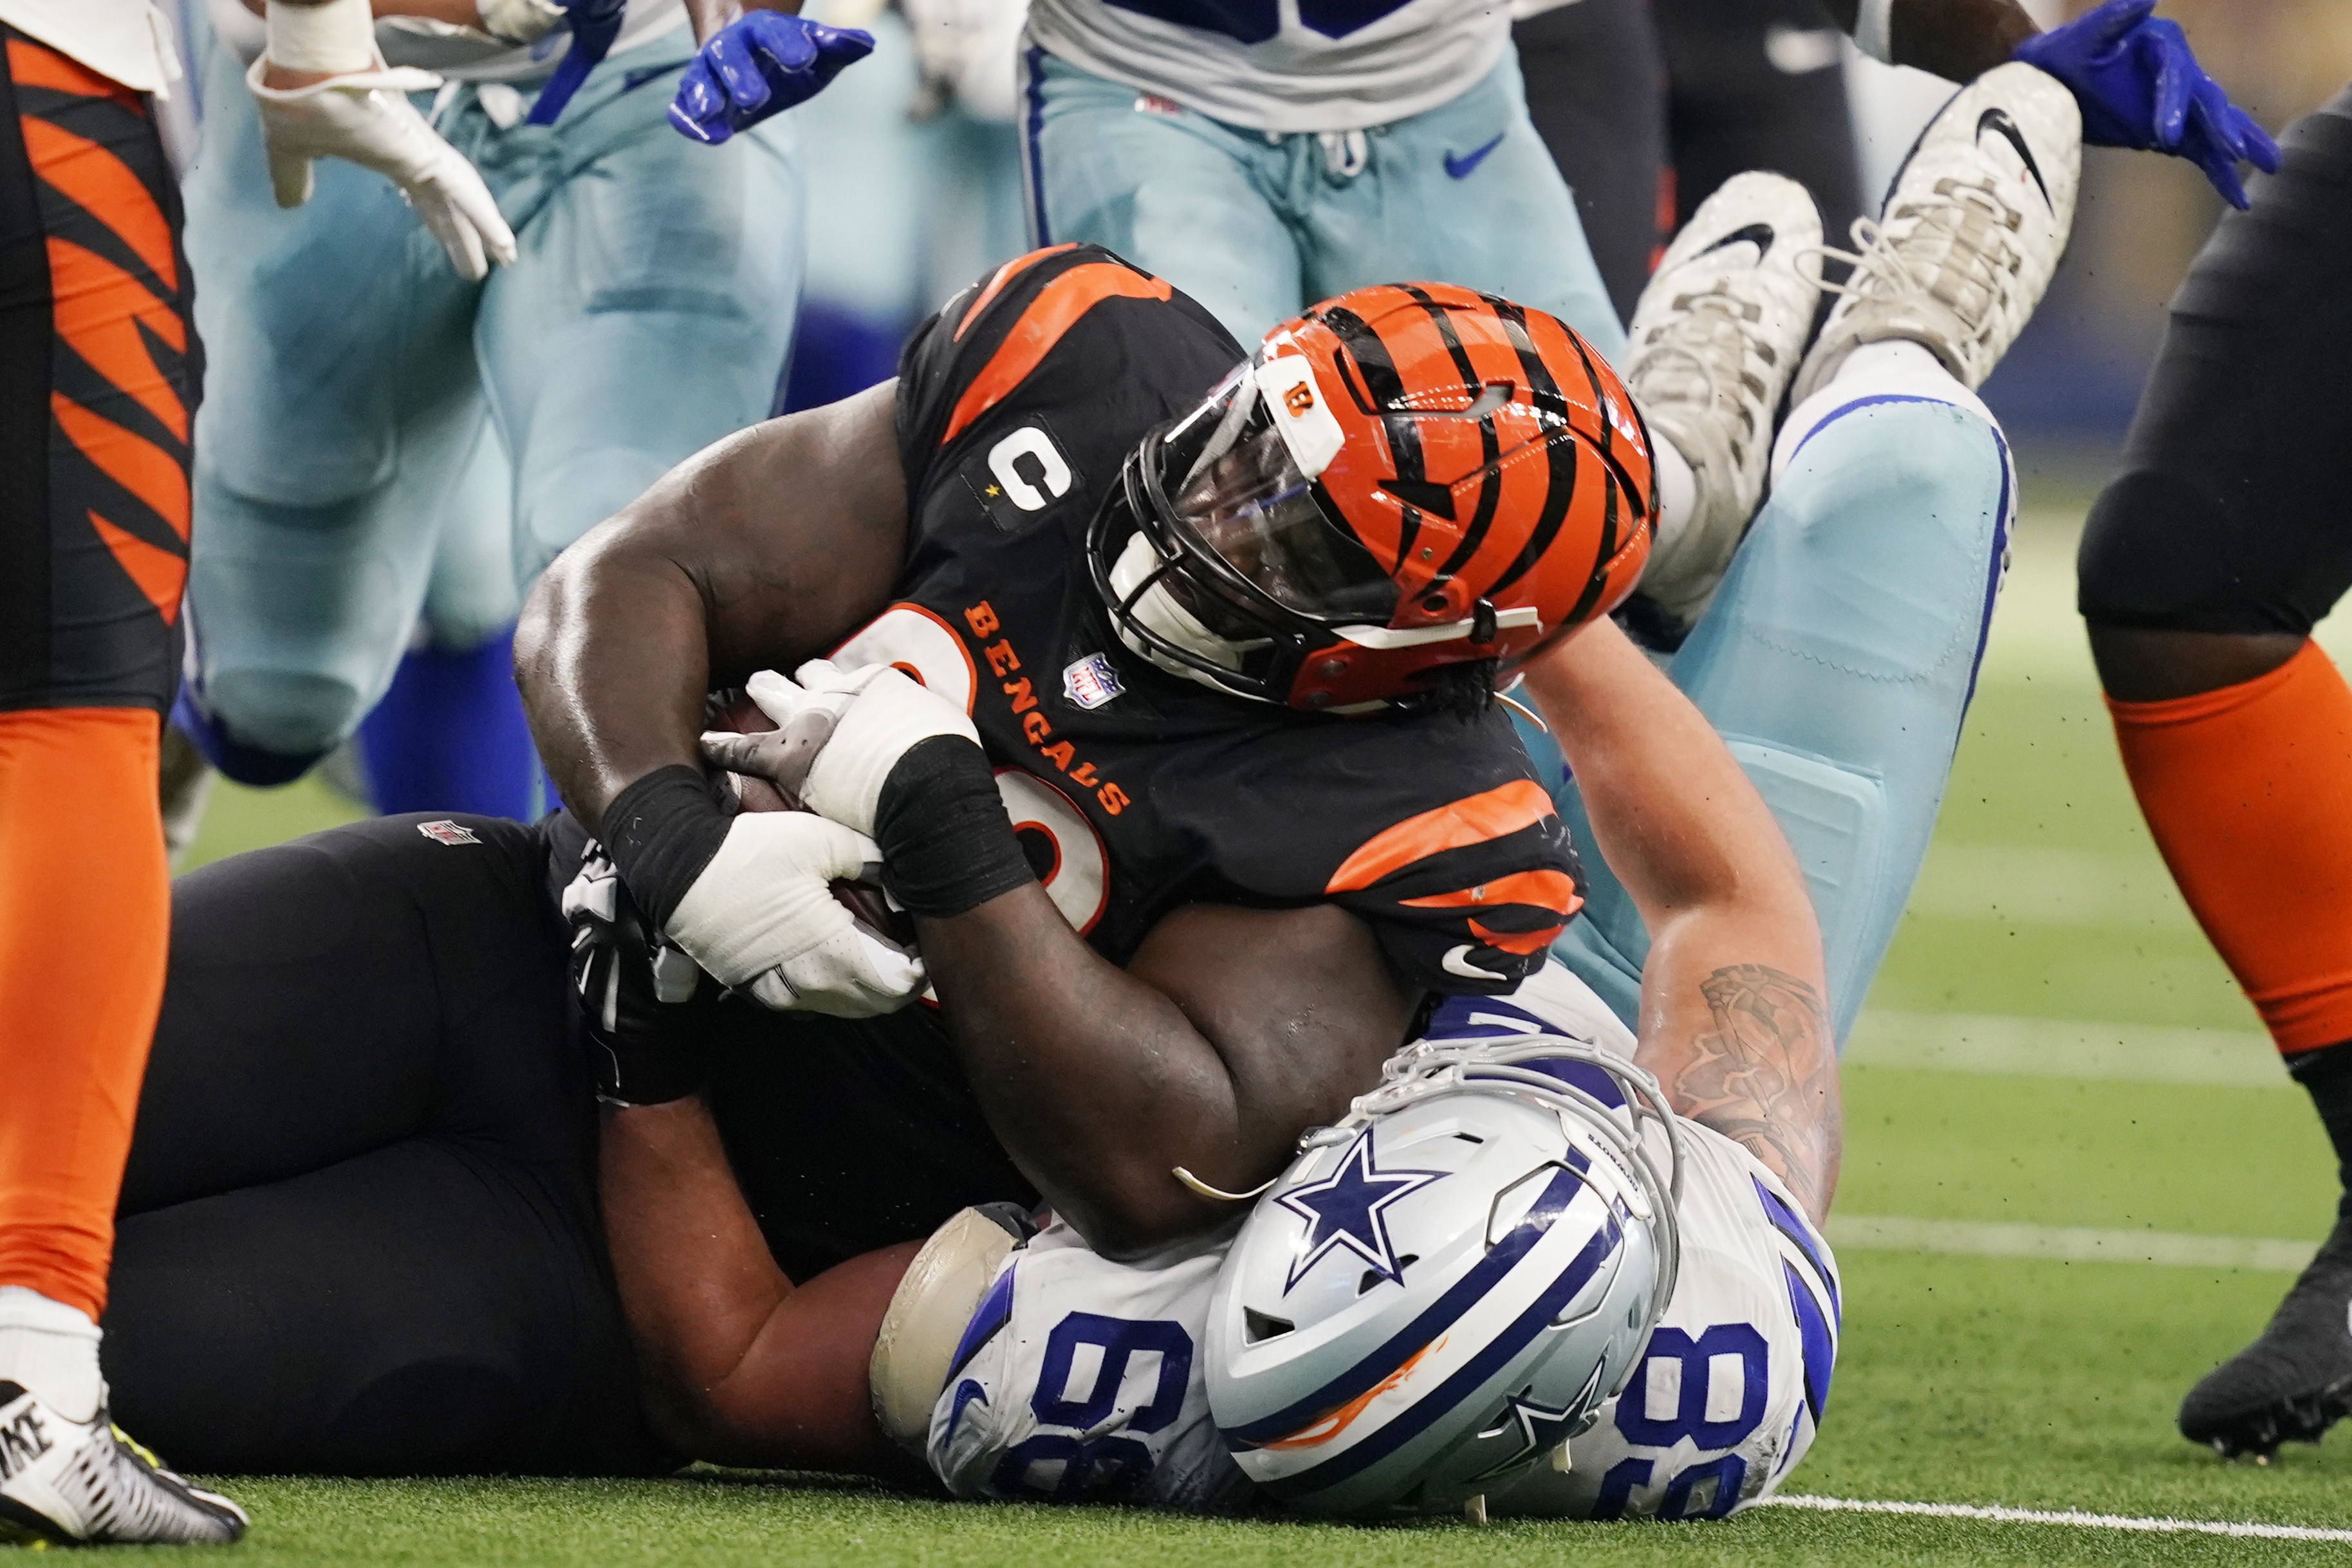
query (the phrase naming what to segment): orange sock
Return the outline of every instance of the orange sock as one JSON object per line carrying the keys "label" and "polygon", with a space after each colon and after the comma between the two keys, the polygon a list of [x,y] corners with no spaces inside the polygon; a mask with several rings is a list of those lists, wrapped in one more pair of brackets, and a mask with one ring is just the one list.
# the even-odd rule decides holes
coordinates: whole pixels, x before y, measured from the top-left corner
{"label": "orange sock", "polygon": [[2308,643],[2284,665],[2250,682],[2182,698],[2136,704],[2108,700],[2125,765],[2154,838],[2193,913],[2263,1019],[2281,1051],[2292,1054],[2352,1040],[2352,689],[2317,645]]}
{"label": "orange sock", "polygon": [[0,711],[0,1055],[6,1088],[0,1092],[0,1286],[21,1285],[99,1317],[105,1301],[116,1207],[141,1083],[162,997],[166,960],[170,893],[158,799],[159,716],[144,707]]}

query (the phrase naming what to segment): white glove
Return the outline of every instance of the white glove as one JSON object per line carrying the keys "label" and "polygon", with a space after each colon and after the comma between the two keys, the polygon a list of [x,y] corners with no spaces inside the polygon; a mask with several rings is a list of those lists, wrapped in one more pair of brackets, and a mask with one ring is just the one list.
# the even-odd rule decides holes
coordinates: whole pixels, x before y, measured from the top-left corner
{"label": "white glove", "polygon": [[869,838],[809,812],[742,813],[732,819],[719,850],[680,901],[666,927],[667,936],[723,985],[747,989],[768,1008],[861,1019],[895,1011],[925,988],[927,978],[919,957],[902,952],[857,923],[830,892],[830,881],[866,876],[881,857]]}
{"label": "white glove", "polygon": [[392,179],[465,277],[477,282],[488,275],[489,260],[510,264],[517,256],[515,239],[487,187],[471,163],[432,130],[403,93],[439,86],[440,78],[414,68],[386,68],[379,54],[372,69],[332,76],[305,87],[274,89],[262,81],[270,62],[266,55],[254,62],[246,78],[258,106],[274,194],[280,208],[301,206],[312,192],[311,161],[317,157],[336,156],[377,171]]}
{"label": "white glove", "polygon": [[706,734],[702,742],[705,754],[730,770],[766,778],[818,813],[870,836],[883,786],[899,759],[919,742],[940,735],[957,735],[978,745],[977,728],[961,710],[890,665],[868,665],[846,672],[825,660],[814,660],[798,668],[797,683],[770,670],[753,674],[745,690],[779,729],[761,734]]}

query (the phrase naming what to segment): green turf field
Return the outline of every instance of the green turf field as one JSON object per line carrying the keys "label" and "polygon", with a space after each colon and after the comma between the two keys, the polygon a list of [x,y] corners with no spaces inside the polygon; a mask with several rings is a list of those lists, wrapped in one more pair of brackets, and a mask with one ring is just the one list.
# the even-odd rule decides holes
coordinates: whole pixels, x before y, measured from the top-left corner
{"label": "green turf field", "polygon": [[[1786,1490],[1814,1496],[2352,1529],[2352,1437],[2285,1451],[2274,1467],[2225,1466],[2176,1437],[2171,1414],[2187,1385],[2256,1331],[2331,1217],[2334,1173],[2306,1100],[2285,1084],[2252,1016],[2179,904],[2125,789],[2071,607],[2071,511],[2030,512],[1935,851],[1847,1061],[1848,1157],[1832,1227],[1846,1282],[1843,1350],[1823,1437]],[[1777,1508],[1698,1527],[1427,1524],[1376,1530],[1189,1521],[1123,1511],[947,1505],[826,1483],[716,1475],[632,1483],[236,1481],[230,1488],[256,1517],[242,1558],[279,1562],[1034,1564],[1042,1562],[1330,1568],[1414,1563],[2345,1563],[2352,1544]],[[221,787],[194,860],[331,822],[351,809],[320,785],[263,795]]]}

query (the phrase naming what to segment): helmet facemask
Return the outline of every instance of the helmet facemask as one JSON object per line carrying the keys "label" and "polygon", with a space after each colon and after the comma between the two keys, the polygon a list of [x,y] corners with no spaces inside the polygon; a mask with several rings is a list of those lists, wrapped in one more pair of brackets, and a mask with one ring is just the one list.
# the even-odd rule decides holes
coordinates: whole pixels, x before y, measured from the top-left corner
{"label": "helmet facemask", "polygon": [[[1158,666],[1231,694],[1276,704],[1286,703],[1300,664],[1312,650],[1334,642],[1341,626],[1384,626],[1396,611],[1398,587],[1370,552],[1333,519],[1314,476],[1338,450],[1339,432],[1275,416],[1276,402],[1306,377],[1304,361],[1294,358],[1237,367],[1191,415],[1146,436],[1089,531],[1088,554],[1094,576],[1122,641]],[[1113,532],[1123,522],[1133,529],[1112,555]]]}

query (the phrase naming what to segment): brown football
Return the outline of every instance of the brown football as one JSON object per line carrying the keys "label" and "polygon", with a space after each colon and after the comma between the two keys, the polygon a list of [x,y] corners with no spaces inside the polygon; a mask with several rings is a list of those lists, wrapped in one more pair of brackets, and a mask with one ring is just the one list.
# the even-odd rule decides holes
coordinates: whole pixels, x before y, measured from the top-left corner
{"label": "brown football", "polygon": [[[866,880],[837,879],[831,883],[832,893],[860,924],[901,950],[913,951],[916,936],[910,915],[891,909],[879,883]],[[726,775],[744,811],[807,810],[807,807],[766,779],[732,772]],[[748,695],[735,697],[707,720],[708,729],[758,734],[777,727]]]}

